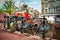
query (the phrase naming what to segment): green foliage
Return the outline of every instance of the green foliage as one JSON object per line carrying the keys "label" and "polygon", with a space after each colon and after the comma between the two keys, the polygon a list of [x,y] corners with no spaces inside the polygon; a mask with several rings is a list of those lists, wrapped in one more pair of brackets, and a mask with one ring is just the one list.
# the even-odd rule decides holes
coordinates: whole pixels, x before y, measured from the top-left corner
{"label": "green foliage", "polygon": [[29,6],[25,4],[24,5],[23,3],[23,7],[26,8]]}
{"label": "green foliage", "polygon": [[26,10],[28,6],[27,4],[23,4],[22,6],[22,10]]}
{"label": "green foliage", "polygon": [[12,14],[14,11],[14,2],[12,0],[6,1],[8,0],[4,1],[3,7],[4,11],[10,14]]}
{"label": "green foliage", "polygon": [[4,10],[2,9],[0,9],[0,14],[4,13]]}

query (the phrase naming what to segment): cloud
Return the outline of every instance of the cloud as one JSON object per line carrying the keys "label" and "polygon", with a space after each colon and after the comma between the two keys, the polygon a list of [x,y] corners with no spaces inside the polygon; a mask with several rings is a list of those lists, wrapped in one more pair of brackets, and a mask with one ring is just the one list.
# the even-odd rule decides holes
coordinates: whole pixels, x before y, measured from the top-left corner
{"label": "cloud", "polygon": [[0,4],[1,4],[6,0],[0,0]]}
{"label": "cloud", "polygon": [[13,0],[16,2],[20,2],[20,0]]}
{"label": "cloud", "polygon": [[[26,2],[26,3],[30,7],[38,10],[41,11],[41,0],[23,0],[24,2]],[[22,3],[22,2],[20,2],[20,0],[14,0],[15,1],[15,6],[19,7],[19,3]],[[0,0],[0,4],[2,4],[4,2],[4,0]],[[21,0],[22,1],[22,0]]]}
{"label": "cloud", "polygon": [[15,6],[19,7],[19,3],[17,2],[16,1]]}
{"label": "cloud", "polygon": [[39,3],[36,1],[32,2],[29,4],[32,5]]}

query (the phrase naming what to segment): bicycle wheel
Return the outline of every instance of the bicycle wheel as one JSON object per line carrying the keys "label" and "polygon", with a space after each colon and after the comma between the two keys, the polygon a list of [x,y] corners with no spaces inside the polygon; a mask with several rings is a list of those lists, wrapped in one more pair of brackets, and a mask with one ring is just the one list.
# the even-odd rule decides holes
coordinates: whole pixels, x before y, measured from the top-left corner
{"label": "bicycle wheel", "polygon": [[50,28],[45,35],[47,39],[48,38],[50,39],[54,38],[54,36],[55,32],[53,27],[51,25]]}

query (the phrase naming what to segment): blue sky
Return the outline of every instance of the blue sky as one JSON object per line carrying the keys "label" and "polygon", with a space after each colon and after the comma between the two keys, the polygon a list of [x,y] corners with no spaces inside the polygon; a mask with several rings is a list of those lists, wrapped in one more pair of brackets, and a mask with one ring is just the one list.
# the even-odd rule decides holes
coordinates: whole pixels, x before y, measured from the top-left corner
{"label": "blue sky", "polygon": [[0,8],[2,8],[2,4],[0,4]]}
{"label": "blue sky", "polygon": [[19,7],[19,3],[23,4],[23,1],[30,7],[35,9],[39,11],[40,13],[41,11],[41,0],[22,0],[18,1],[20,0],[15,0],[15,4],[18,8]]}
{"label": "blue sky", "polygon": [[[24,1],[28,6],[37,10],[40,12],[41,12],[41,0],[14,0],[15,2],[15,6],[19,7],[19,3],[22,4],[23,2]],[[0,9],[2,5],[0,3]],[[1,1],[0,0],[0,2],[1,2]]]}

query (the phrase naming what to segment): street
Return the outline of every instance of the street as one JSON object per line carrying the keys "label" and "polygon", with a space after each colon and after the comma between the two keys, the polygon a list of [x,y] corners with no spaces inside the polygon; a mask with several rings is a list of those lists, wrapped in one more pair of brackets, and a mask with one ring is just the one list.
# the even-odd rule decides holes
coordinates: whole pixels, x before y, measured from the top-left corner
{"label": "street", "polygon": [[39,40],[41,39],[36,39],[36,38],[29,36],[31,37],[28,37],[22,34],[15,33],[11,33],[8,31],[1,30],[1,29],[3,25],[4,24],[0,23],[0,40]]}
{"label": "street", "polygon": [[8,31],[1,31],[0,34],[0,40],[39,40],[41,39],[37,39],[32,37],[28,37],[22,34],[19,35],[19,34],[7,32]]}
{"label": "street", "polygon": [[[0,23],[0,40],[42,40],[40,36],[34,35],[27,36],[27,35],[19,33],[21,32],[16,31],[13,33],[12,33],[8,31],[1,30],[2,27],[3,29],[3,23]],[[53,25],[53,24],[52,23],[52,25]],[[57,31],[57,33],[58,33],[58,32]]]}

